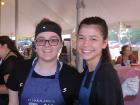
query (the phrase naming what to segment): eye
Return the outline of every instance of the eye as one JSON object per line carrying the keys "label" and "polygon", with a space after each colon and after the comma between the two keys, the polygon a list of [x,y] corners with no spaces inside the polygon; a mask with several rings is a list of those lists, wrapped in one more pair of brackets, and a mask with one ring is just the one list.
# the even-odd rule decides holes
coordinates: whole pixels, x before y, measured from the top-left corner
{"label": "eye", "polygon": [[60,40],[58,39],[50,39],[50,42],[58,42]]}
{"label": "eye", "polygon": [[37,39],[36,42],[45,42],[45,40],[43,39]]}
{"label": "eye", "polygon": [[98,40],[96,38],[92,38],[89,40]]}
{"label": "eye", "polygon": [[83,40],[85,38],[82,36],[78,36],[78,38],[77,36],[78,40]]}

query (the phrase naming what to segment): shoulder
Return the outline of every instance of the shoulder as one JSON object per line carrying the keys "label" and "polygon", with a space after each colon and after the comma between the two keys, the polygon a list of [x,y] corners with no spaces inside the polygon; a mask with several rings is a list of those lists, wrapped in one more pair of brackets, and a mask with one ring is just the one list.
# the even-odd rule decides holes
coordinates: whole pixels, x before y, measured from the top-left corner
{"label": "shoulder", "polygon": [[19,79],[21,75],[24,76],[22,75],[27,75],[32,65],[32,60],[23,60],[21,59],[17,61],[16,64],[16,65],[11,75],[17,76]]}
{"label": "shoulder", "polygon": [[20,59],[15,63],[17,63],[17,67],[23,67],[24,68],[32,66],[32,62],[33,60],[32,59],[26,60]]}
{"label": "shoulder", "polygon": [[135,55],[131,54],[133,55],[130,55],[131,60],[132,59],[135,59],[136,58]]}
{"label": "shoulder", "polygon": [[79,74],[78,70],[74,67],[65,63],[63,63],[62,70],[60,70],[64,73],[69,73],[75,75],[73,74],[77,75],[76,74],[78,75]]}
{"label": "shoulder", "polygon": [[104,72],[108,72],[106,71],[110,72],[115,70],[112,64],[110,63],[104,62],[106,63],[102,63],[100,68],[104,70]]}
{"label": "shoulder", "polygon": [[16,56],[9,56],[4,62],[8,63],[11,62],[9,63],[16,62],[17,58]]}
{"label": "shoulder", "polygon": [[19,61],[24,60],[22,59],[21,59],[15,56],[9,56],[4,62],[4,64],[11,64],[9,65],[14,64],[15,64]]}
{"label": "shoulder", "polygon": [[122,59],[122,55],[121,55],[116,58],[118,59]]}
{"label": "shoulder", "polygon": [[68,81],[66,80],[73,82],[79,81],[80,77],[80,74],[76,68],[71,66],[64,63],[63,64],[60,74],[60,79],[64,81]]}
{"label": "shoulder", "polygon": [[[79,76],[78,70],[75,68],[71,66],[64,63],[63,64],[60,74],[60,87],[62,91],[62,94],[64,98],[66,104],[71,105],[72,105],[73,102],[73,98],[76,98],[78,97],[79,93],[79,91],[81,83]],[[65,92],[64,91],[63,93],[64,89],[68,90]],[[72,98],[70,97],[74,97]]]}
{"label": "shoulder", "polygon": [[108,63],[103,63],[103,65],[102,63],[98,73],[99,77],[104,79],[107,80],[108,79],[113,81],[115,78],[118,78],[117,72],[114,68],[112,64]]}
{"label": "shoulder", "polygon": [[12,73],[11,73],[9,77],[6,86],[7,84],[7,87],[15,91],[19,91],[20,87],[19,88],[20,85],[18,84],[23,83],[25,82],[29,72],[32,64],[31,60],[19,60],[16,64],[16,66]]}

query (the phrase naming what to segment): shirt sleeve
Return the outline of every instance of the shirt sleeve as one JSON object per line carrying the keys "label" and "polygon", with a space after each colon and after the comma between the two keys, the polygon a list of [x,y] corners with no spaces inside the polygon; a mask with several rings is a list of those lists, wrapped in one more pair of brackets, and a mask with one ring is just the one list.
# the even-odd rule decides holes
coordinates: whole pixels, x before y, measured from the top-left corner
{"label": "shirt sleeve", "polygon": [[18,58],[14,57],[11,57],[6,60],[8,61],[5,61],[3,68],[4,68],[3,75],[10,74],[13,70],[16,64],[16,59]]}
{"label": "shirt sleeve", "polygon": [[17,66],[14,68],[13,72],[11,72],[6,84],[7,88],[8,88],[14,91],[18,91],[19,87],[19,83],[18,82],[20,78],[18,78],[18,75],[20,75],[18,71],[19,71],[19,65],[20,64],[16,63]]}

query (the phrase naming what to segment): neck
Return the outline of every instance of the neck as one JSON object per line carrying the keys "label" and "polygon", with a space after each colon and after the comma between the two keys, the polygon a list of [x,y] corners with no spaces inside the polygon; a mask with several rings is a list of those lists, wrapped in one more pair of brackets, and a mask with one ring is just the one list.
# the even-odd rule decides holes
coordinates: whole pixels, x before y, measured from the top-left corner
{"label": "neck", "polygon": [[47,62],[47,61],[38,60],[36,67],[39,71],[44,72],[55,70],[56,70],[57,66],[57,60],[55,61],[51,61]]}
{"label": "neck", "polygon": [[96,58],[98,59],[95,59],[91,61],[87,61],[87,65],[90,73],[91,72],[94,71],[96,67],[100,60],[100,58]]}
{"label": "neck", "polygon": [[129,59],[129,55],[123,55],[123,59],[125,60]]}
{"label": "neck", "polygon": [[7,54],[2,58],[4,60],[2,61],[6,60],[11,52],[11,50],[8,50]]}

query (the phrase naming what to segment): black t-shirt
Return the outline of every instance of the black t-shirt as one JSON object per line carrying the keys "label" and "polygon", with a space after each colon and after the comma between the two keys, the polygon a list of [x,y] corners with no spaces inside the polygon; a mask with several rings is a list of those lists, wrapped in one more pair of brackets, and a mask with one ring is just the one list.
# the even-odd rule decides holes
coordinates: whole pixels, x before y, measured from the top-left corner
{"label": "black t-shirt", "polygon": [[[98,70],[97,70],[94,81],[93,80],[91,91],[90,97],[89,99],[90,105],[124,105],[122,91],[120,82],[116,71],[111,64],[102,61],[102,63]],[[88,72],[87,76],[88,78],[86,80],[85,86],[87,87],[89,86],[89,82],[94,72]]]}
{"label": "black t-shirt", "polygon": [[[74,100],[74,99],[78,98],[80,85],[81,83],[81,76],[76,69],[68,65],[63,63],[62,68],[60,72],[59,78],[61,91],[62,93],[63,98],[64,96],[65,105],[72,105]],[[29,60],[27,61],[21,62],[17,64],[17,68],[15,70],[10,76],[7,83],[7,87],[11,89],[11,90],[18,91],[19,91],[19,97],[20,97],[24,84],[31,68],[32,62],[33,61]],[[54,75],[48,76],[44,77],[46,76],[41,76],[36,73],[36,72],[33,72],[32,76],[36,78],[47,78],[45,79],[49,78],[53,79],[54,77]],[[67,91],[65,92],[63,92],[65,87],[66,89],[67,87]],[[23,84],[22,86],[21,88],[21,84]]]}
{"label": "black t-shirt", "polygon": [[16,62],[18,58],[15,56],[9,56],[6,60],[1,63],[0,68],[0,84],[5,84],[4,79],[4,75],[9,74],[12,72],[15,66]]}
{"label": "black t-shirt", "polygon": [[[13,56],[10,56],[6,59],[3,61],[2,62],[0,66],[0,85],[5,85],[4,77],[6,74],[10,74],[14,69],[15,65],[16,67],[16,63],[20,58],[16,56],[11,55]],[[0,94],[0,105],[8,105],[8,94]]]}

